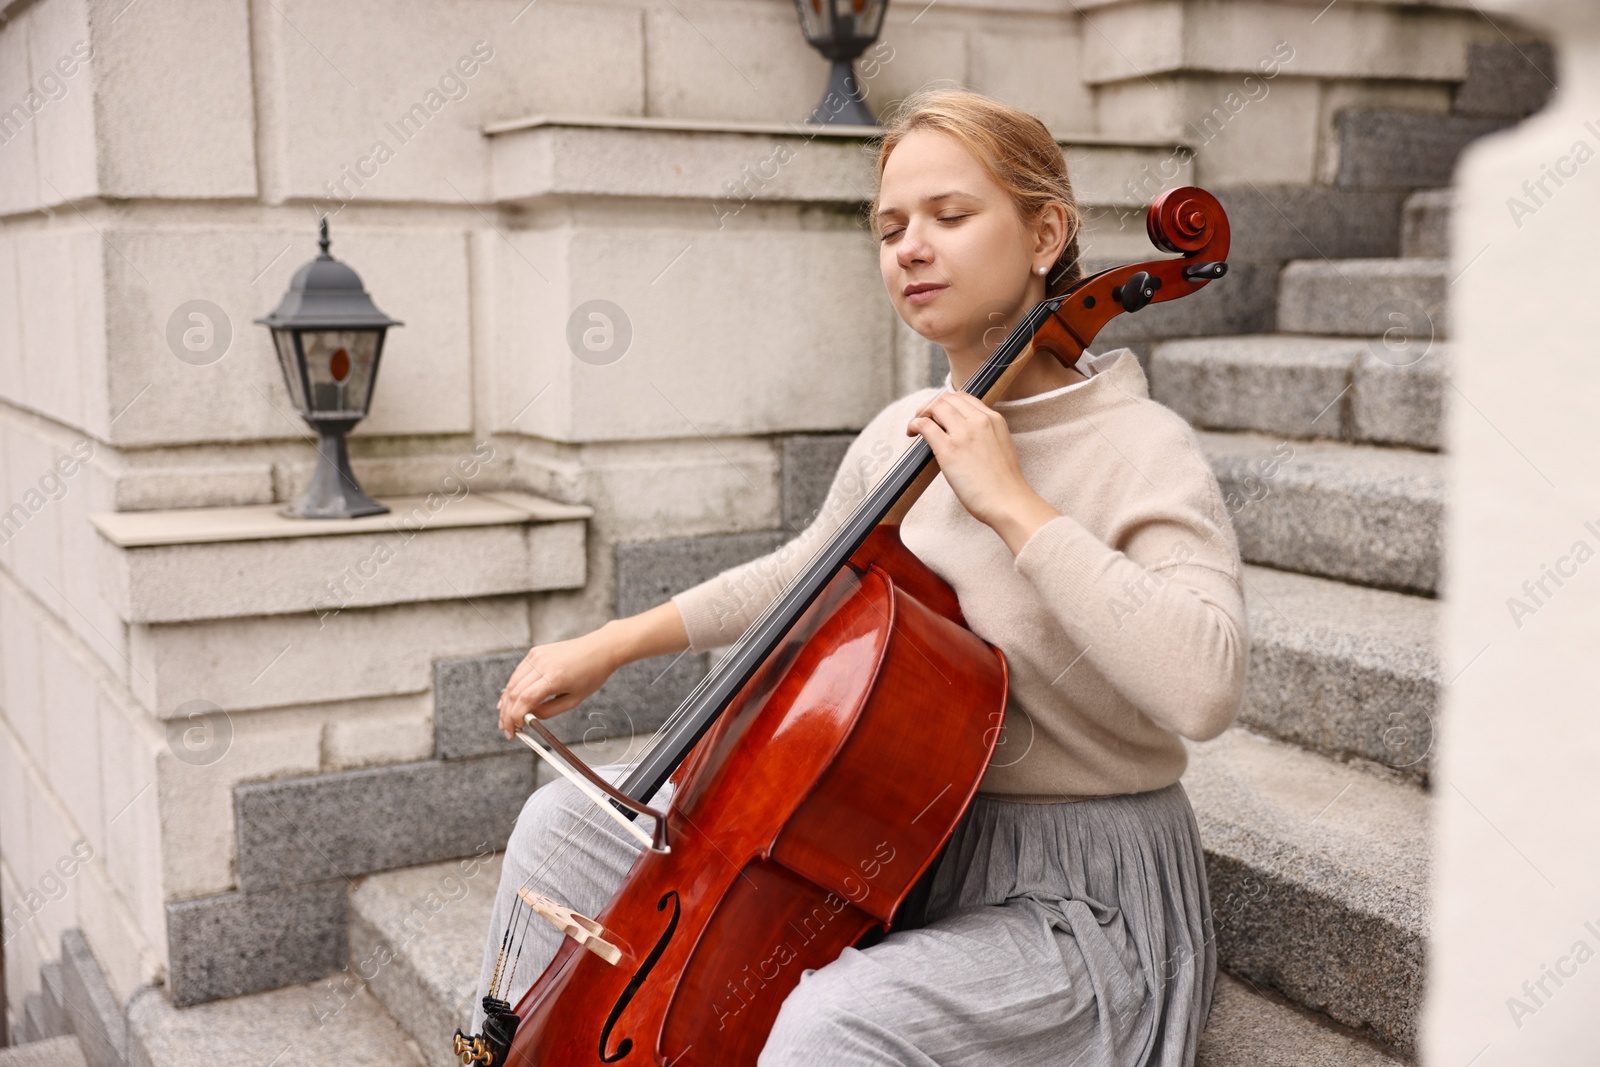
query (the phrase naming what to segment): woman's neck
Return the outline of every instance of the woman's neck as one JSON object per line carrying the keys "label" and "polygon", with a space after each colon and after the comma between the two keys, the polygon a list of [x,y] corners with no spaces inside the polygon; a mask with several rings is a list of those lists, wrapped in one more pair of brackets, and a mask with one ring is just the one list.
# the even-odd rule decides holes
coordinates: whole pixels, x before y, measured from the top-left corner
{"label": "woman's neck", "polygon": [[[1041,355],[1037,358],[1030,358],[1009,384],[1003,395],[994,397],[995,401],[1016,400],[1046,392],[1086,380],[1088,376],[1076,369],[1066,367],[1054,358]],[[959,390],[973,376],[981,365],[981,361],[967,366],[964,361],[951,360],[951,384]]]}

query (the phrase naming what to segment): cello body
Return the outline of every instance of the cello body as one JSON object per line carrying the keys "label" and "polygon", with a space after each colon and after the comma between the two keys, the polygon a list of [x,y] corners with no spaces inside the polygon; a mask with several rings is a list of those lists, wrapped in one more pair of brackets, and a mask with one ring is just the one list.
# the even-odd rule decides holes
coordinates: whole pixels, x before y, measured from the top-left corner
{"label": "cello body", "polygon": [[755,1063],[782,1002],[806,968],[821,968],[874,929],[888,929],[913,885],[935,859],[973,796],[995,746],[1006,703],[1007,675],[1003,653],[966,628],[952,590],[900,543],[897,524],[883,524],[858,548],[679,768],[666,816],[673,845],[666,855],[645,848],[597,922],[622,955],[614,966],[569,938],[515,1010],[522,1020],[505,1060],[512,1067],[571,1067],[600,1064],[738,1067]]}

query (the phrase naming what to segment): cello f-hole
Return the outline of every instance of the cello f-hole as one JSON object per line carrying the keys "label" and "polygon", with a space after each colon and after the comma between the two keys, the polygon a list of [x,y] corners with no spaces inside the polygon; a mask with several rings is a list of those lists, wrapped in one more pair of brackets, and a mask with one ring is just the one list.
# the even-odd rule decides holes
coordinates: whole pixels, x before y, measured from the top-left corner
{"label": "cello f-hole", "polygon": [[612,1007],[600,1035],[599,1052],[601,1062],[612,1063],[628,1055],[633,1046],[632,1038],[623,1038],[614,1052],[608,1054],[606,1047],[615,1024],[651,971],[671,940],[679,920],[681,908],[677,891],[669,891],[658,900],[657,911],[663,911],[670,900],[672,907],[672,915],[659,939]]}

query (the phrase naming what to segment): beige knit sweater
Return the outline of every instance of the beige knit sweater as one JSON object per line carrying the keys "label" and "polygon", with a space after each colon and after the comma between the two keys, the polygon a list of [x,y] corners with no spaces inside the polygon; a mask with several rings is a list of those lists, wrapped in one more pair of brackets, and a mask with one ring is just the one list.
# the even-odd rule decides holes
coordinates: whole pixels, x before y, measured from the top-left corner
{"label": "beige knit sweater", "polygon": [[[1010,693],[1000,739],[979,791],[1010,800],[1049,802],[1157,789],[1179,779],[1187,763],[1182,738],[1213,739],[1231,724],[1241,704],[1249,647],[1238,547],[1219,487],[1186,421],[1149,397],[1146,377],[1132,352],[1124,348],[1080,360],[1090,379],[1053,392],[994,405],[1007,421],[1025,479],[1061,515],[1037,529],[1014,557],[996,532],[967,513],[941,474],[904,517],[900,536],[907,547],[954,589],[970,629],[1002,650],[1008,661]],[[920,390],[889,403],[850,445],[817,518],[789,544],[674,595],[694,651],[728,645],[763,611],[914,441],[905,425],[920,407],[950,385]]]}

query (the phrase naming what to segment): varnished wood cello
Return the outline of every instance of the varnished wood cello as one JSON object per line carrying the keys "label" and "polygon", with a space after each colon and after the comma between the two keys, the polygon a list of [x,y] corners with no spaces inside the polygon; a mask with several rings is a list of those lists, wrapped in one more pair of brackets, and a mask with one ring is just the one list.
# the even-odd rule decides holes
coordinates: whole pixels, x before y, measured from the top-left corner
{"label": "varnished wood cello", "polygon": [[[1007,674],[1003,653],[967,628],[954,592],[899,541],[899,522],[939,471],[928,443],[918,436],[849,517],[683,702],[615,787],[582,765],[531,713],[520,736],[646,846],[605,908],[592,918],[524,889],[527,908],[568,934],[552,962],[517,1005],[486,997],[484,1033],[454,1039],[462,1062],[490,1067],[575,1067],[604,1064],[727,1067],[754,1064],[783,1001],[807,968],[820,968],[871,933],[893,928],[900,909],[965,812],[994,749],[1006,704]],[[1192,293],[1225,273],[1230,239],[1226,214],[1209,192],[1188,186],[1162,194],[1149,208],[1145,226],[1154,245],[1178,256],[1098,272],[1030,310],[963,387],[979,399],[1001,395],[1027,360],[1042,352],[1071,367],[1111,317]],[[644,804],[670,776],[677,787],[664,812]],[[635,825],[638,816],[651,816],[651,833]]]}

